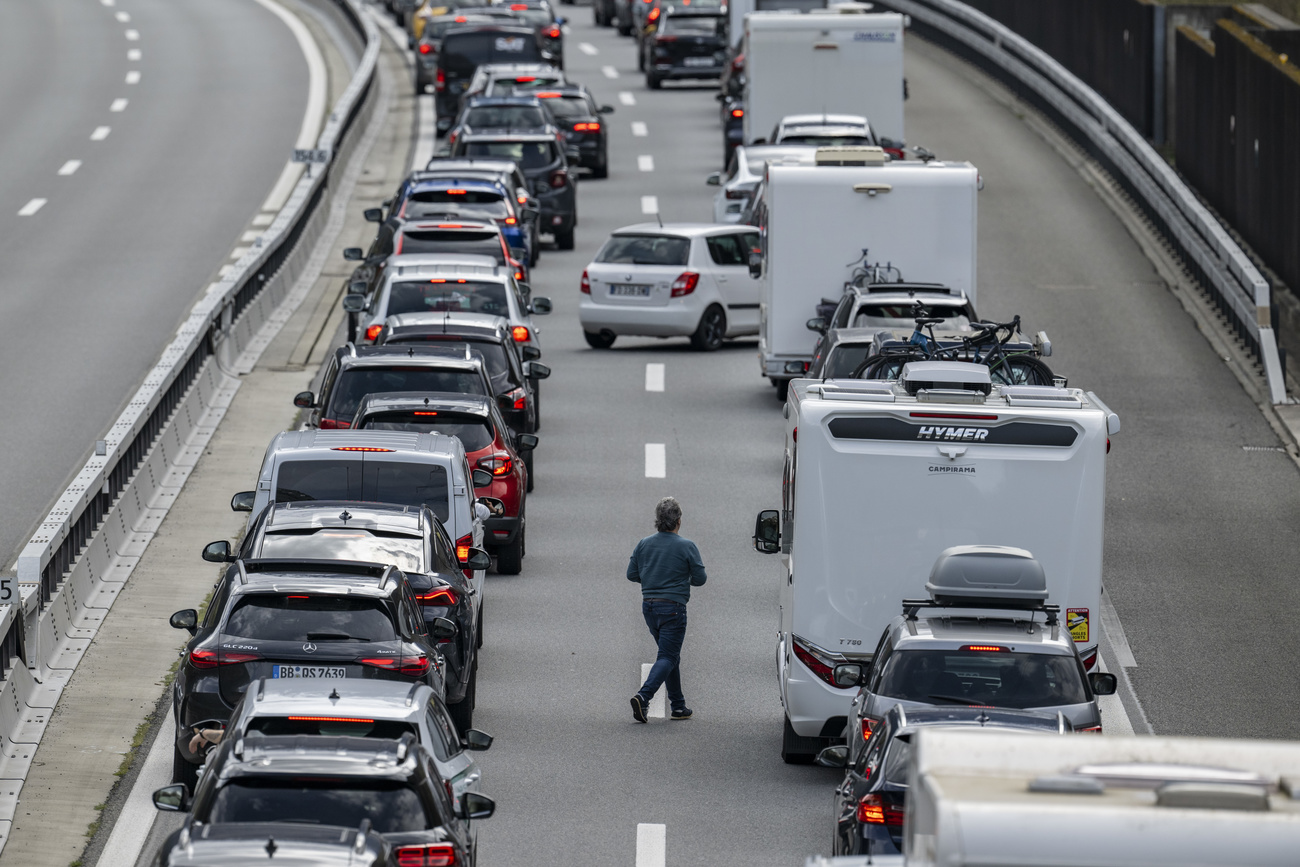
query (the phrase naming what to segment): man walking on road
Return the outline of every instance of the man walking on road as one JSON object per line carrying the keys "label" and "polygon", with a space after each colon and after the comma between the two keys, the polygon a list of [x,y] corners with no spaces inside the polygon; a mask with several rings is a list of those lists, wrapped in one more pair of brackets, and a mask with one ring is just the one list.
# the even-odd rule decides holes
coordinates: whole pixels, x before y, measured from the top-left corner
{"label": "man walking on road", "polygon": [[708,578],[696,543],[679,536],[682,512],[679,503],[673,497],[665,497],[656,505],[655,524],[658,532],[639,541],[629,560],[627,579],[642,584],[644,618],[658,646],[657,657],[644,684],[631,700],[633,716],[637,722],[647,723],[647,706],[662,684],[666,688],[671,707],[671,720],[688,720],[693,713],[686,705],[681,686],[679,663],[687,625],[686,605],[689,599],[691,586],[703,586]]}

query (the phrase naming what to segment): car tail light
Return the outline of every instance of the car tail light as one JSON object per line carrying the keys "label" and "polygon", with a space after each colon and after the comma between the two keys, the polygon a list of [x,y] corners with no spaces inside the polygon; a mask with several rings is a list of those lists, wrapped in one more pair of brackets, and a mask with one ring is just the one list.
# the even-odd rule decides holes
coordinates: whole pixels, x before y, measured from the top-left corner
{"label": "car tail light", "polygon": [[[473,538],[471,534],[466,534],[458,539],[456,543],[456,556],[459,563],[464,566],[469,558],[469,551],[473,544]],[[464,567],[462,571],[467,578],[473,578],[473,570]]]}
{"label": "car tail light", "polygon": [[401,666],[398,669],[398,673],[405,676],[417,678],[423,677],[427,675],[431,665],[427,656],[422,655],[409,659],[404,659]]}
{"label": "car tail light", "polygon": [[1004,646],[979,644],[977,645],[965,645],[959,649],[964,652],[1009,652],[1009,648]]}
{"label": "car tail light", "polygon": [[453,131],[448,137],[448,145],[454,145],[456,140],[458,136],[458,132]]}
{"label": "car tail light", "polygon": [[511,333],[512,337],[515,342],[527,342],[530,337],[530,333],[527,327],[518,325],[511,328]]}
{"label": "car tail light", "polygon": [[598,132],[601,128],[601,124],[598,122],[580,122],[573,125],[573,130],[579,132]]}
{"label": "car tail light", "polygon": [[562,188],[567,182],[567,172],[561,169],[551,172],[549,179],[549,185],[554,189]]}
{"label": "car tail light", "polygon": [[870,740],[874,730],[880,725],[880,720],[870,717],[863,717],[861,723],[863,741]]}
{"label": "car tail light", "polygon": [[580,288],[580,293],[591,295],[591,289],[589,277],[587,271],[584,270],[581,277]]}
{"label": "car tail light", "polygon": [[736,118],[743,118],[744,114],[744,109],[740,108],[733,108],[730,113],[731,117]]}
{"label": "car tail light", "polygon": [[904,822],[905,811],[887,803],[880,794],[868,794],[860,800],[857,810],[857,820],[863,824],[873,824],[891,826],[902,826]]}
{"label": "car tail light", "polygon": [[458,862],[454,846],[448,843],[401,846],[394,851],[397,867],[457,867]]}
{"label": "car tail light", "polygon": [[527,395],[525,391],[522,387],[517,387],[508,393],[501,396],[499,403],[503,409],[524,410],[527,404]]}
{"label": "car tail light", "polygon": [[901,149],[897,148],[883,148],[884,152],[890,155],[893,160],[904,160],[906,156],[905,152]]}
{"label": "car tail light", "polygon": [[507,455],[497,455],[499,456],[481,458],[477,462],[477,467],[490,471],[493,476],[502,476],[508,474],[513,466],[512,459]]}
{"label": "car tail light", "polygon": [[536,76],[519,76],[514,79],[516,83],[531,83],[537,81]]}
{"label": "car tail light", "polygon": [[823,659],[820,654],[797,639],[792,639],[792,647],[797,658],[815,675],[820,679],[829,684],[834,685],[833,676],[833,661],[828,658]]}
{"label": "car tail light", "polygon": [[744,54],[742,53],[736,56],[731,62],[732,70],[735,72],[741,72],[744,68]]}
{"label": "car tail light", "polygon": [[382,330],[382,324],[373,324],[368,326],[365,332],[366,339],[370,341],[376,340]]}
{"label": "car tail light", "polygon": [[189,661],[195,668],[209,669],[224,665],[244,663],[263,658],[257,653],[247,653],[206,649],[199,648],[190,652]]}
{"label": "car tail light", "polygon": [[432,46],[427,43],[421,43],[418,49],[420,54],[425,55],[432,53]]}
{"label": "car tail light", "polygon": [[446,79],[444,71],[441,67],[436,70],[435,89],[438,91],[444,91],[446,84]]}
{"label": "car tail light", "polygon": [[333,447],[330,449],[335,451],[356,452],[373,452],[390,453],[396,451],[390,448],[376,447],[352,446],[342,446],[340,447]]}
{"label": "car tail light", "polygon": [[356,663],[364,665],[379,668],[394,670],[398,668],[399,660],[395,657],[378,657],[376,658],[357,658]]}
{"label": "car tail light", "polygon": [[319,428],[323,430],[342,429],[350,429],[351,423],[347,421],[325,418],[321,418],[319,424]]}
{"label": "car tail light", "polygon": [[1082,656],[1081,660],[1086,671],[1091,671],[1096,664],[1098,653],[1098,648],[1094,648],[1089,652]]}
{"label": "car tail light", "polygon": [[657,20],[661,15],[661,11],[659,7],[654,7],[648,14],[648,22],[653,22]]}
{"label": "car tail light", "polygon": [[522,270],[518,268],[515,269],[514,276],[517,281],[524,281],[524,275]]}
{"label": "car tail light", "polygon": [[459,597],[453,588],[444,587],[433,589],[423,594],[417,594],[416,599],[422,606],[435,607],[453,607],[458,603]]}
{"label": "car tail light", "polygon": [[697,272],[685,271],[671,284],[671,297],[682,297],[693,293],[697,287],[700,276]]}
{"label": "car tail light", "polygon": [[1089,733],[1102,734],[1103,732],[1102,726],[1099,723],[1098,725],[1078,727],[1074,729],[1076,733]]}
{"label": "car tail light", "polygon": [[725,198],[729,200],[738,200],[745,199],[747,195],[745,191],[741,189],[730,189],[725,192]]}
{"label": "car tail light", "polygon": [[552,27],[547,33],[548,36],[553,39],[558,39],[562,35],[560,28],[556,27]]}

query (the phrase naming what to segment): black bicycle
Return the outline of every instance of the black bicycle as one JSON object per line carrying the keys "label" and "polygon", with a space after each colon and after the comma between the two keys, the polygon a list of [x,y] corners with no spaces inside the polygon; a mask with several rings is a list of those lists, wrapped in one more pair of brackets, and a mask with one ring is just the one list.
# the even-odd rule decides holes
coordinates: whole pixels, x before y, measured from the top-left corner
{"label": "black bicycle", "polygon": [[[881,352],[864,360],[854,371],[853,378],[890,380],[900,378],[904,364],[914,361],[945,360],[978,363],[989,367],[992,381],[998,385],[1054,385],[1054,373],[1040,358],[1035,348],[1012,340],[1019,334],[1020,316],[1006,323],[978,322],[978,330],[968,335],[936,338],[932,327],[947,320],[925,316],[923,311],[917,318],[914,332],[905,343],[883,347]],[[1007,349],[1014,341],[1015,347]]]}

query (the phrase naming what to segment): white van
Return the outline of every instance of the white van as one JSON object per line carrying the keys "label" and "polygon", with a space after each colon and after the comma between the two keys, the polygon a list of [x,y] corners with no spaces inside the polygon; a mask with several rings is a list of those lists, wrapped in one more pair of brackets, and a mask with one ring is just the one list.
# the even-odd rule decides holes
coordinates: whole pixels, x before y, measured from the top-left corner
{"label": "white van", "polygon": [[[816,166],[768,165],[756,217],[762,244],[760,286],[760,329],[759,358],[762,374],[771,380],[781,398],[789,381],[808,370],[816,341],[806,327],[822,299],[839,299],[848,283],[855,280],[876,283],[883,279],[938,283],[967,298],[976,309],[977,169],[967,162],[915,161],[887,162],[877,148],[819,148]],[[849,161],[855,165],[825,164]]]}
{"label": "white van", "polygon": [[914,741],[904,844],[907,867],[1026,864],[1042,867],[1186,867],[1247,867],[1280,867],[1300,862],[1300,743],[1248,739],[1151,737],[1089,737],[1043,738],[1016,733],[940,731],[921,731]]}
{"label": "white van", "polygon": [[751,144],[769,135],[783,117],[810,113],[864,115],[877,135],[889,138],[899,147],[904,140],[904,117],[903,16],[897,13],[868,13],[866,4],[845,4],[839,7],[802,13],[794,11],[752,13],[744,16],[745,93],[744,144]]}
{"label": "white van", "polygon": [[906,365],[900,380],[794,380],[788,400],[781,509],[760,513],[754,535],[757,550],[782,554],[785,568],[780,590],[780,628],[776,651],[779,688],[786,716],[783,750],[794,761],[809,752],[806,738],[842,739],[856,689],[835,686],[832,670],[841,662],[870,663],[877,643],[904,598],[926,597],[925,583],[940,552],[957,545],[997,545],[1031,549],[1045,573],[1050,599],[1059,606],[1086,667],[1096,665],[1101,587],[1106,456],[1120,420],[1092,392],[1049,386],[992,386],[986,365],[958,362],[919,362]]}

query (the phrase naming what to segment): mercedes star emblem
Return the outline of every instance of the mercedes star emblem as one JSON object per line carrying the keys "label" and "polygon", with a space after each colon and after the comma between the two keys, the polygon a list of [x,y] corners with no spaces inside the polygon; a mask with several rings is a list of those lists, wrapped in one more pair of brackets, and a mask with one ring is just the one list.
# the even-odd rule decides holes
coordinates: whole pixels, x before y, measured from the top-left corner
{"label": "mercedes star emblem", "polygon": [[307,653],[314,653],[317,649],[317,645],[313,643],[308,642],[303,645],[303,651]]}

